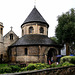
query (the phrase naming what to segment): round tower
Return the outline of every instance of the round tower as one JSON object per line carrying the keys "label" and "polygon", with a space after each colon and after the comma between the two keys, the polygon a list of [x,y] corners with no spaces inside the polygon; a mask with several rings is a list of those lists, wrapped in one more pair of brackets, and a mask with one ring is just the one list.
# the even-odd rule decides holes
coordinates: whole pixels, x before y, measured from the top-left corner
{"label": "round tower", "polygon": [[17,62],[15,61],[19,62],[23,62],[28,64],[33,62],[34,63],[47,63],[48,60],[47,60],[50,56],[50,58],[56,56],[56,53],[57,55],[59,49],[57,49],[58,46],[57,45],[54,41],[49,38],[48,37],[48,29],[49,25],[43,17],[36,8],[35,6],[29,15],[26,19],[21,26],[22,30],[22,37],[20,39],[10,46],[9,47],[9,51],[8,49],[9,57],[11,58],[9,58],[11,62]]}
{"label": "round tower", "polygon": [[0,55],[2,56],[4,48],[3,45],[3,27],[4,27],[2,22],[0,22]]}
{"label": "round tower", "polygon": [[44,35],[48,35],[48,29],[49,25],[48,24],[39,12],[35,7],[34,7],[30,14],[29,15],[21,26],[22,30],[22,36],[30,34],[35,34]]}

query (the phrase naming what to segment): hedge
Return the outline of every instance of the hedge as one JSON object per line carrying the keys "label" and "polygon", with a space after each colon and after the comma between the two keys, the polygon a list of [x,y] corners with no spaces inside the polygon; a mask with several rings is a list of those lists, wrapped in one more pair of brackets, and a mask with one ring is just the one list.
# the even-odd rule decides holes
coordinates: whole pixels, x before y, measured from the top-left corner
{"label": "hedge", "polygon": [[75,64],[75,56],[65,56],[60,59],[60,63],[68,62],[74,64]]}

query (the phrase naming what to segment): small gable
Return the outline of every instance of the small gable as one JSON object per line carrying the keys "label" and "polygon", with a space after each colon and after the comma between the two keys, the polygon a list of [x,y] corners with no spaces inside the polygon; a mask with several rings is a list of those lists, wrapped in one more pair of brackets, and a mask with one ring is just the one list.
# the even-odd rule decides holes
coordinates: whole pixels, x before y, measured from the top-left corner
{"label": "small gable", "polygon": [[20,38],[11,30],[3,37],[4,39],[4,43],[5,47],[9,46],[18,40]]}

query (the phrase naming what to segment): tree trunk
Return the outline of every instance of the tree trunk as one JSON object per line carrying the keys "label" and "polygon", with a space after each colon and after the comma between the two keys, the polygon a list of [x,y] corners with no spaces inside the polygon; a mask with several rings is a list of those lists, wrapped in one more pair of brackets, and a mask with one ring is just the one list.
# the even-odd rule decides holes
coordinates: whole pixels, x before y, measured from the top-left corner
{"label": "tree trunk", "polygon": [[70,55],[69,43],[66,43],[66,55]]}

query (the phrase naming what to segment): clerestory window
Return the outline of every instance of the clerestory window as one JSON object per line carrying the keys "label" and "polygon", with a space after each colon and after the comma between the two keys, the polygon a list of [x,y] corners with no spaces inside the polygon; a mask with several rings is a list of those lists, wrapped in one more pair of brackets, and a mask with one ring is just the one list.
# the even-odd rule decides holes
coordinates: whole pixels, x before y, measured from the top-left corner
{"label": "clerestory window", "polygon": [[42,27],[40,27],[40,33],[44,33],[44,28]]}
{"label": "clerestory window", "polygon": [[33,33],[34,30],[33,27],[29,27],[29,33]]}

